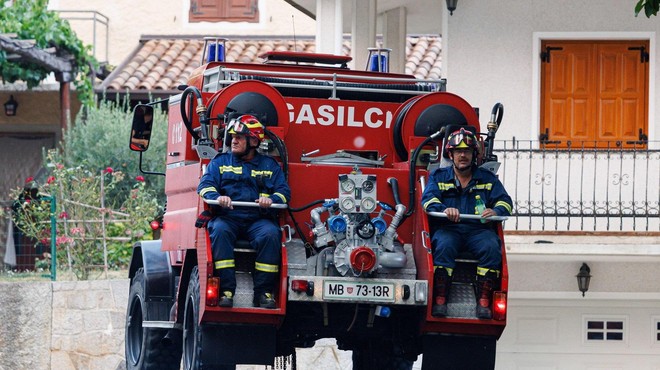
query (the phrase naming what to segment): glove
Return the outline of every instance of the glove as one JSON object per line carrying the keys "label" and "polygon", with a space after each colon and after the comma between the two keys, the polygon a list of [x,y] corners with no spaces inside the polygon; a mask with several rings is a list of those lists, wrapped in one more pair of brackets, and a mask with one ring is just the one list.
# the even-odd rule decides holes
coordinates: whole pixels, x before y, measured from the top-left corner
{"label": "glove", "polygon": [[199,214],[196,220],[195,225],[196,228],[205,228],[210,220],[213,218],[212,214],[209,210],[205,210],[200,214]]}

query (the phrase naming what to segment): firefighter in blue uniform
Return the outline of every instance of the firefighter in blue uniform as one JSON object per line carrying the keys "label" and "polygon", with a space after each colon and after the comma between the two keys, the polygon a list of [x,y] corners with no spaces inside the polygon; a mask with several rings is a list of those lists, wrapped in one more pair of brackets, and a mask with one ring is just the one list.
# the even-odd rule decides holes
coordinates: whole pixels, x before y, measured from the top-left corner
{"label": "firefighter in blue uniform", "polygon": [[[465,248],[475,255],[479,261],[477,269],[476,284],[477,301],[476,310],[478,318],[489,319],[493,316],[490,307],[494,281],[499,277],[502,259],[500,239],[492,226],[485,218],[491,216],[507,216],[511,214],[512,200],[497,177],[491,172],[476,166],[478,147],[475,135],[469,131],[462,128],[449,134],[445,148],[453,165],[436,169],[431,174],[421,200],[423,209],[428,212],[445,212],[447,219],[434,217],[430,219],[435,230],[432,237],[434,268],[434,301],[432,307],[432,316],[447,316],[447,299],[452,280],[452,275],[456,258],[460,251]],[[459,220],[459,214],[480,214],[481,220]],[[486,209],[481,213],[477,211],[477,195],[485,204]]]}
{"label": "firefighter in blue uniform", "polygon": [[[219,207],[214,206],[214,213],[207,226],[211,238],[214,269],[214,275],[219,277],[221,295],[218,306],[232,307],[236,286],[234,250],[235,241],[239,238],[248,240],[252,248],[257,251],[254,278],[254,307],[275,308],[274,291],[281,255],[281,233],[274,211],[267,209],[273,203],[288,203],[290,199],[290,190],[279,164],[270,157],[259,154],[256,150],[264,137],[264,127],[253,115],[243,115],[230,121],[227,128],[231,138],[231,151],[217,155],[208,165],[206,173],[202,176],[197,191],[201,197],[211,200],[218,200]],[[258,202],[259,207],[232,207],[232,201]]]}

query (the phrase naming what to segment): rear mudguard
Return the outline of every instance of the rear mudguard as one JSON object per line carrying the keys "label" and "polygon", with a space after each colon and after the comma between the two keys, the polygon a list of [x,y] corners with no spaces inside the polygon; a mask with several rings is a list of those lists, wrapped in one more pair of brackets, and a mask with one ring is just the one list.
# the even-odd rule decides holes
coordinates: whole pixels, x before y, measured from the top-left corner
{"label": "rear mudguard", "polygon": [[170,309],[174,301],[175,291],[174,276],[170,260],[169,253],[161,251],[161,241],[158,240],[136,242],[133,247],[133,253],[129,269],[129,278],[133,278],[136,272],[139,268],[143,268],[145,279],[145,297],[147,305],[148,320],[153,321],[168,321],[170,317]]}

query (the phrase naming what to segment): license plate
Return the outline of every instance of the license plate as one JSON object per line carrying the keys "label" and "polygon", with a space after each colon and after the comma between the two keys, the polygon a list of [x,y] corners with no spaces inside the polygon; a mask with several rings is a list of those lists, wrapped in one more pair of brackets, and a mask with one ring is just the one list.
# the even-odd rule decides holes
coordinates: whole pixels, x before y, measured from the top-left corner
{"label": "license plate", "polygon": [[382,283],[355,282],[339,281],[324,281],[323,286],[323,298],[330,300],[365,301],[371,301],[394,302],[395,296],[394,284]]}

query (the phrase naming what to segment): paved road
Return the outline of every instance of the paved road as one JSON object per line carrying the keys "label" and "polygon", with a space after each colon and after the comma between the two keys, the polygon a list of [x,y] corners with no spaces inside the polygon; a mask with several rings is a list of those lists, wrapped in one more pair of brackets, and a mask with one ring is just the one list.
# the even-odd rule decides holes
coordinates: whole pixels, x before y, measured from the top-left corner
{"label": "paved road", "polygon": [[[352,370],[351,351],[346,351],[338,350],[334,339],[329,339],[325,338],[317,341],[313,348],[301,349],[296,349],[298,369],[303,370],[309,369],[320,370]],[[268,369],[268,367],[259,365],[239,365],[236,370],[261,370]],[[421,359],[418,359],[413,366],[413,370],[421,370]]]}

